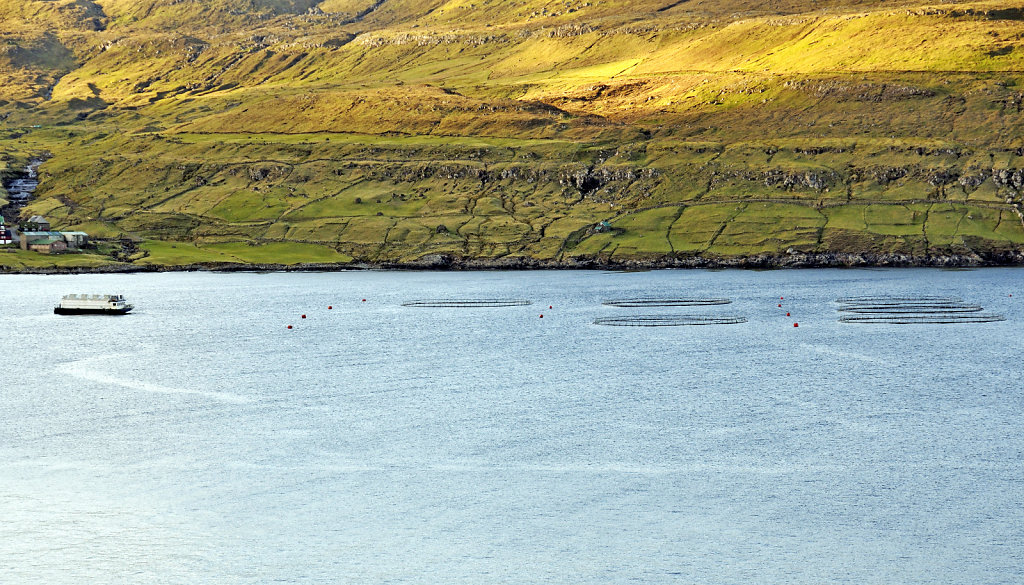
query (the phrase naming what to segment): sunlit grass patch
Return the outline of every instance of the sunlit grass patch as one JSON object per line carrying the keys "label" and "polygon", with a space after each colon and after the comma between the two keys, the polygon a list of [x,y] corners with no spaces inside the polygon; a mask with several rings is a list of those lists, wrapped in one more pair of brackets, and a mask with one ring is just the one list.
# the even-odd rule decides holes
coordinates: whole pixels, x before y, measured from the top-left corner
{"label": "sunlit grass patch", "polygon": [[967,201],[975,202],[981,202],[1004,203],[1007,194],[1000,191],[997,185],[990,180],[986,180],[977,188],[966,195]]}
{"label": "sunlit grass patch", "polygon": [[831,229],[839,230],[863,232],[867,230],[867,224],[865,216],[865,206],[861,205],[849,205],[843,206],[828,207],[822,210],[827,218],[826,228]]}
{"label": "sunlit grass patch", "polygon": [[[287,231],[283,237],[289,240],[305,242],[339,242],[343,240],[342,235],[346,230],[349,223],[349,219],[335,219],[328,218],[289,223]],[[346,236],[345,241],[349,241]],[[268,229],[268,238],[270,233]]]}
{"label": "sunlit grass patch", "polygon": [[179,266],[200,263],[232,262],[237,261],[234,257],[212,247],[201,247],[191,242],[150,240],[146,240],[139,247],[150,254],[136,261],[137,264],[144,265]]}
{"label": "sunlit grass patch", "polygon": [[921,234],[928,212],[928,205],[873,205],[863,206],[863,217],[867,230],[871,232],[884,235],[907,236]]}
{"label": "sunlit grass patch", "polygon": [[962,207],[966,213],[957,226],[957,233],[964,238],[971,237],[1017,244],[1024,243],[1024,230],[1020,219],[1012,210],[970,206]]}
{"label": "sunlit grass patch", "polygon": [[390,231],[396,224],[396,220],[386,217],[355,217],[349,220],[344,232],[344,242],[360,245],[382,245],[387,241],[387,237]]}
{"label": "sunlit grass patch", "polygon": [[393,184],[374,182],[359,182],[334,194],[315,200],[303,205],[299,202],[283,216],[285,220],[292,221],[307,219],[375,216],[379,213],[391,217],[412,217],[420,215],[427,202],[423,197],[406,189],[398,188]]}
{"label": "sunlit grass patch", "polygon": [[499,244],[508,244],[516,242],[520,242],[532,232],[532,228],[527,224],[518,221],[508,216],[489,216],[480,225],[477,229],[477,234],[488,241]]}
{"label": "sunlit grass patch", "polygon": [[820,230],[826,223],[826,218],[818,211],[808,206],[796,204],[750,203],[727,223],[708,250],[723,255],[733,255],[771,253],[784,253],[790,248],[807,251],[816,249],[819,243]]}
{"label": "sunlit grass patch", "polygon": [[221,253],[247,263],[260,263],[289,265],[307,263],[347,263],[352,261],[352,257],[342,254],[327,246],[294,242],[272,242],[260,243],[234,242],[204,246],[207,250]]}
{"label": "sunlit grass patch", "polygon": [[205,214],[209,216],[233,222],[268,220],[274,220],[281,216],[283,212],[289,208],[289,194],[286,188],[277,187],[256,192],[249,190],[238,191],[221,200]]}
{"label": "sunlit grass patch", "polygon": [[416,249],[439,237],[446,235],[438,232],[438,226],[444,224],[438,223],[430,227],[430,218],[399,219],[388,234],[387,244],[394,246],[399,246],[410,249]]}
{"label": "sunlit grass patch", "polygon": [[681,210],[677,207],[666,207],[625,215],[612,222],[612,226],[621,232],[617,232],[613,242],[617,245],[615,256],[626,256],[656,254],[667,254],[673,251],[668,237],[669,229],[676,220]]}
{"label": "sunlit grass patch", "polygon": [[599,233],[588,236],[570,249],[566,251],[566,255],[570,257],[583,256],[593,256],[598,254],[610,247],[614,249],[613,241],[616,237],[611,233]]}
{"label": "sunlit grass patch", "polygon": [[556,238],[563,241],[577,231],[596,225],[605,215],[594,215],[583,217],[575,215],[556,219],[546,226],[545,233],[546,237]]}
{"label": "sunlit grass patch", "polygon": [[746,204],[735,205],[737,204],[705,204],[686,207],[669,229],[668,235],[674,250],[683,253],[699,252],[707,249],[711,244],[713,240],[724,228],[725,224],[742,211]]}
{"label": "sunlit grass patch", "polygon": [[33,251],[26,251],[15,248],[0,248],[0,265],[11,269],[28,268],[92,268],[118,264],[109,257],[97,254],[88,253],[43,254]]}
{"label": "sunlit grass patch", "polygon": [[925,234],[931,246],[951,246],[963,244],[959,231],[961,225],[968,213],[966,207],[943,204],[937,204],[930,207],[925,228]]}

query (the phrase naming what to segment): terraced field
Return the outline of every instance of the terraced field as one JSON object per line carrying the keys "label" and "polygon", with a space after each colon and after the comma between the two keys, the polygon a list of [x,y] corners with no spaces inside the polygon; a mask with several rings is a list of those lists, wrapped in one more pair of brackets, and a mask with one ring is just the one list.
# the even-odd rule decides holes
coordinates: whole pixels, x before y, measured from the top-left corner
{"label": "terraced field", "polygon": [[0,149],[9,173],[32,154],[49,153],[37,199],[18,213],[47,215],[57,226],[138,244],[118,259],[144,267],[201,263],[483,265],[695,264],[750,258],[893,262],[949,257],[972,262],[1022,262],[1024,253],[1020,190],[1024,187],[1024,50],[1024,5],[1006,1],[927,4],[916,2],[623,2],[332,0],[215,0],[187,3],[134,0],[0,2],[7,51],[0,51]]}

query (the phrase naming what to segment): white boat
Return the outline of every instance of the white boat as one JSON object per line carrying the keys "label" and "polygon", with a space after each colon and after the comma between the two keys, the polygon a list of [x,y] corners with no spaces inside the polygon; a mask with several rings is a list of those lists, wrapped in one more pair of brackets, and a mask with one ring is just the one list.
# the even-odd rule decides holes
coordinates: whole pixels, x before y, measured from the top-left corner
{"label": "white boat", "polygon": [[80,314],[105,314],[118,315],[125,314],[132,310],[134,306],[127,302],[123,295],[97,294],[72,294],[63,296],[60,302],[54,309],[54,313],[59,315]]}

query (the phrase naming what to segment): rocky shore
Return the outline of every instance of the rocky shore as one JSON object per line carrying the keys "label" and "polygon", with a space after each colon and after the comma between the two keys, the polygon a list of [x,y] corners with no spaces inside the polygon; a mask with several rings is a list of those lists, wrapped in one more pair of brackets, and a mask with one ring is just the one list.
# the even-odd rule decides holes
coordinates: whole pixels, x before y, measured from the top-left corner
{"label": "rocky shore", "polygon": [[697,256],[665,257],[619,261],[597,258],[576,258],[568,260],[540,260],[524,257],[507,257],[495,259],[464,258],[450,255],[430,255],[413,262],[393,263],[371,263],[367,262],[279,264],[267,263],[197,263],[182,265],[139,265],[127,263],[88,267],[0,267],[0,274],[87,274],[206,271],[213,272],[324,272],[358,270],[424,270],[447,271],[476,270],[642,270],[665,269],[793,269],[836,268],[902,268],[921,267],[944,268],[967,268],[1013,266],[1024,266],[1024,252],[1009,251],[1000,253],[915,256],[899,254],[864,253],[803,253],[725,258]]}

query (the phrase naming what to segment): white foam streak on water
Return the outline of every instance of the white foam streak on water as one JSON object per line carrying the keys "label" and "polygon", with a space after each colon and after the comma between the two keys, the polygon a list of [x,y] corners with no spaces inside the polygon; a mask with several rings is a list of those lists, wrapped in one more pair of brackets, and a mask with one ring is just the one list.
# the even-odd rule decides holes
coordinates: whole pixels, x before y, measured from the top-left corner
{"label": "white foam streak on water", "polygon": [[137,380],[122,378],[99,371],[87,369],[83,369],[83,363],[90,360],[82,360],[59,365],[57,371],[85,381],[93,382],[108,387],[118,387],[145,392],[160,394],[168,394],[193,395],[229,403],[240,404],[248,403],[249,399],[243,396],[222,392],[203,391],[203,390],[173,387]]}

